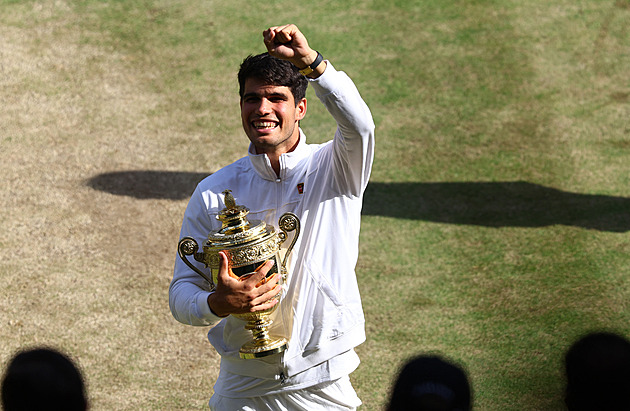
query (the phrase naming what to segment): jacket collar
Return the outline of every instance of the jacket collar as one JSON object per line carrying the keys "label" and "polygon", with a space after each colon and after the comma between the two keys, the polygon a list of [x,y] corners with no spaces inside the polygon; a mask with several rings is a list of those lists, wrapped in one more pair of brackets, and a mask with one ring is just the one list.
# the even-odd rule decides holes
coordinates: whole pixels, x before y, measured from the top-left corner
{"label": "jacket collar", "polygon": [[280,176],[278,177],[275,173],[266,154],[256,154],[255,149],[252,143],[250,143],[248,151],[248,156],[253,167],[257,174],[263,179],[273,181],[286,179],[301,160],[308,156],[309,150],[306,143],[306,138],[302,130],[300,129],[299,141],[298,144],[294,150],[290,152],[282,154],[280,158]]}

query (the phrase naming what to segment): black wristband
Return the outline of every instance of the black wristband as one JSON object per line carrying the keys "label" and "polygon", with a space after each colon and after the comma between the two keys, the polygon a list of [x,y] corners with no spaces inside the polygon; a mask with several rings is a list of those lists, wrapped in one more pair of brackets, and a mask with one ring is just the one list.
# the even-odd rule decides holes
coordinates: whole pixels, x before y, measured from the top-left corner
{"label": "black wristband", "polygon": [[303,69],[299,70],[299,71],[302,75],[306,76],[310,74],[321,64],[323,60],[323,56],[318,52],[317,51],[317,56],[315,60],[310,65]]}

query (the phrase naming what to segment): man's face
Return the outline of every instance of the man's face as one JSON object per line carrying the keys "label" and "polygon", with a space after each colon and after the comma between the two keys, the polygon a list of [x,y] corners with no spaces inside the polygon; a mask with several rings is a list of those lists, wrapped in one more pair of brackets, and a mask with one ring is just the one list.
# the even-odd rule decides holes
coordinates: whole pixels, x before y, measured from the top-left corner
{"label": "man's face", "polygon": [[278,155],[293,150],[299,139],[298,121],[306,115],[306,99],[302,99],[296,106],[294,98],[289,87],[268,85],[255,78],[250,78],[245,81],[243,96],[240,103],[243,129],[256,148],[257,154],[274,152]]}

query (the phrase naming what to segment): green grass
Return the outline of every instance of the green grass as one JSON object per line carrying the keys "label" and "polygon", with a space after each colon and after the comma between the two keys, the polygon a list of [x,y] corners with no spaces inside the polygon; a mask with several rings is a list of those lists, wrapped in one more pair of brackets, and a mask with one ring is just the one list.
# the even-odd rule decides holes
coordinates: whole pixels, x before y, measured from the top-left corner
{"label": "green grass", "polygon": [[[398,370],[406,359],[422,352],[439,352],[465,365],[474,387],[476,410],[562,410],[562,355],[572,341],[589,330],[606,328],[630,335],[630,166],[630,1],[489,1],[371,0],[323,1],[317,5],[280,1],[254,4],[246,1],[82,1],[58,2],[0,2],[0,74],[6,102],[0,109],[0,171],[4,179],[0,189],[0,273],[5,301],[0,302],[0,355],[4,363],[18,347],[48,343],[70,352],[84,368],[94,409],[205,409],[218,368],[218,357],[204,339],[206,330],[181,326],[171,318],[167,305],[167,292],[185,200],[143,199],[91,190],[85,180],[109,172],[133,170],[210,173],[243,155],[248,144],[240,125],[235,74],[242,57],[263,51],[261,31],[271,25],[294,22],[305,32],[312,46],[353,78],[377,121],[377,149],[371,183],[365,198],[358,276],[366,314],[368,339],[358,350],[363,365],[351,376],[367,411],[381,409]],[[309,114],[301,124],[311,142],[326,141],[336,127],[309,89]]]}

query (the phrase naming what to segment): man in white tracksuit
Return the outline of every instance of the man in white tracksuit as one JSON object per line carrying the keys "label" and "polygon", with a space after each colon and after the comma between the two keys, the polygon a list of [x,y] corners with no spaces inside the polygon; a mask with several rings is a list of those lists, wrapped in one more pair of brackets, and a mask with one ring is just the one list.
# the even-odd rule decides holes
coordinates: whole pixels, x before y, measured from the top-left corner
{"label": "man in white tracksuit", "polygon": [[[363,193],[369,180],[374,148],[374,124],[369,110],[349,77],[336,69],[311,47],[296,25],[285,25],[264,30],[263,37],[268,53],[246,58],[239,72],[242,124],[251,142],[247,156],[225,167],[203,180],[192,195],[183,220],[181,237],[194,237],[200,245],[222,226],[216,217],[225,206],[222,191],[231,189],[237,203],[250,208],[248,219],[275,225],[284,212],[296,213],[301,223],[301,232],[290,259],[287,283],[280,287],[277,275],[260,284],[273,263],[269,262],[256,274],[243,281],[230,276],[226,256],[221,254],[222,263],[216,288],[211,291],[208,283],[178,259],[169,291],[171,312],[178,321],[197,326],[211,326],[208,338],[221,357],[220,371],[209,406],[215,410],[352,410],[362,404],[349,381],[349,375],[360,363],[354,348],[365,340],[364,317],[355,273]],[[240,359],[239,348],[252,337],[243,327],[244,322],[228,314],[261,311],[273,306],[282,287],[284,288],[273,331],[289,338],[287,351],[257,359]],[[307,144],[298,123],[306,113],[305,89],[309,82],[338,125],[333,140],[317,145]]]}

